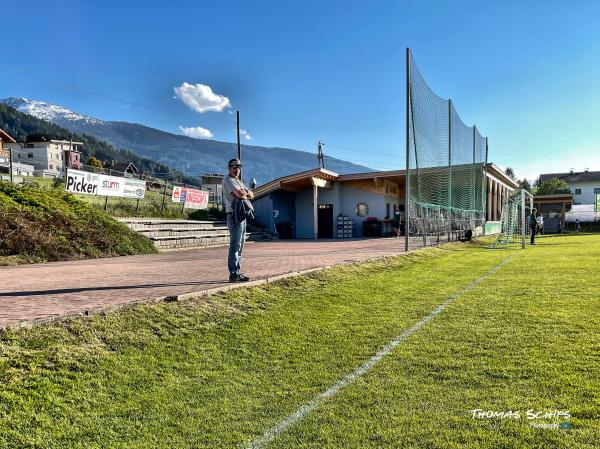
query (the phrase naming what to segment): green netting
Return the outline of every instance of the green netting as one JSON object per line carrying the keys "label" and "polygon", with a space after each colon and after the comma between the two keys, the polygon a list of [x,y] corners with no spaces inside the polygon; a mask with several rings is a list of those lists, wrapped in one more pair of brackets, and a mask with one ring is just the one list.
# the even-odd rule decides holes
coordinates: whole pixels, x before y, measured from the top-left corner
{"label": "green netting", "polygon": [[501,230],[496,239],[489,247],[497,247],[514,244],[518,244],[522,246],[525,244],[525,240],[530,234],[527,218],[531,211],[532,203],[532,197],[530,193],[523,189],[519,189],[504,195],[506,195],[502,202],[503,206],[501,213]]}
{"label": "green netting", "polygon": [[[407,165],[408,210],[409,218],[408,235],[422,236],[425,243],[434,243],[468,229],[476,232],[481,229],[485,221],[486,197],[485,167],[487,160],[487,139],[481,136],[475,126],[469,127],[462,122],[451,101],[439,97],[429,87],[421,75],[411,55],[409,61],[408,98],[408,152]],[[427,239],[427,235],[435,237]]]}

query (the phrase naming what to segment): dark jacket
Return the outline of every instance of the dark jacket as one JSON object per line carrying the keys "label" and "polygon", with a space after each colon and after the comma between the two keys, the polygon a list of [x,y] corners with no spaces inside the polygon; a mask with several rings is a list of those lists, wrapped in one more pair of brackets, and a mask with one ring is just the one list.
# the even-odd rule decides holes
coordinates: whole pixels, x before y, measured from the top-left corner
{"label": "dark jacket", "polygon": [[237,196],[233,195],[232,210],[233,210],[232,215],[234,223],[240,223],[248,218],[250,219],[254,219],[254,209],[250,201],[246,199],[239,199]]}

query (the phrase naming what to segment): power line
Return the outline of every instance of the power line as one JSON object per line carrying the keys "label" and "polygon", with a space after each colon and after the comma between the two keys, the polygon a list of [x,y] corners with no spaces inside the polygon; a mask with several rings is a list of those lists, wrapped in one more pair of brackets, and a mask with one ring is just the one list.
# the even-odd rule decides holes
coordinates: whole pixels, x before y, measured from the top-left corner
{"label": "power line", "polygon": [[397,154],[386,153],[373,151],[372,151],[361,149],[352,148],[328,143],[324,143],[324,145],[329,146],[327,147],[342,149],[354,152],[358,152],[362,154],[369,154],[378,155],[396,158],[398,157],[402,158],[402,154],[400,150]]}
{"label": "power line", "polygon": [[[85,93],[89,95],[93,95],[113,101],[119,102],[125,104],[134,106],[145,109],[158,111],[161,112],[180,116],[189,117],[188,115],[183,113],[155,106],[138,103],[123,99],[84,89],[71,89],[67,89],[76,92]],[[237,122],[230,120],[226,120],[213,117],[203,117],[202,121],[216,121],[229,124],[234,124]]]}

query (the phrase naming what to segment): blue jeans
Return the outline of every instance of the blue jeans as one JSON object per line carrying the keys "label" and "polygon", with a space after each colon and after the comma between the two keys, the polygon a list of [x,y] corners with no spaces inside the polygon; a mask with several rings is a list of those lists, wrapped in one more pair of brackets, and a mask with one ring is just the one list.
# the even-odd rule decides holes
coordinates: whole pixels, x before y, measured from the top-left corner
{"label": "blue jeans", "polygon": [[246,220],[239,223],[234,223],[233,214],[229,213],[227,215],[227,224],[230,236],[230,241],[228,257],[228,267],[230,275],[240,274],[241,263],[242,259],[242,253],[244,244],[246,228]]}

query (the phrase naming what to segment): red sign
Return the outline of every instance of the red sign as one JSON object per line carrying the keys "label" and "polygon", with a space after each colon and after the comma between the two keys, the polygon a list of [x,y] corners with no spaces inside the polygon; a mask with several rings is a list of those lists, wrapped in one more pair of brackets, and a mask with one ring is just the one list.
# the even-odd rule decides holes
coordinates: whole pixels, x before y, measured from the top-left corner
{"label": "red sign", "polygon": [[208,206],[209,192],[200,190],[183,187],[174,187],[172,197],[172,201],[177,202],[183,203],[185,208],[200,209],[206,209]]}

